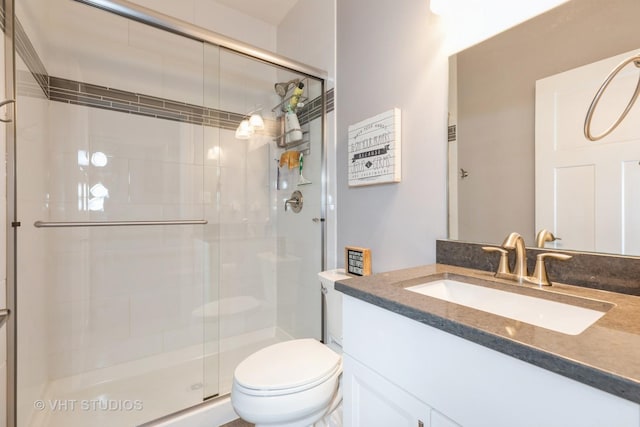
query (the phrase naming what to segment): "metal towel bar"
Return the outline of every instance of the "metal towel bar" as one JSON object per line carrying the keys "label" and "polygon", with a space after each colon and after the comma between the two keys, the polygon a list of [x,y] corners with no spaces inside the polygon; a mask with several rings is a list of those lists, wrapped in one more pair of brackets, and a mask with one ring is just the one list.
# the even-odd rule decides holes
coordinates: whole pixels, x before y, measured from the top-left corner
{"label": "metal towel bar", "polygon": [[596,94],[589,108],[585,119],[584,128],[584,136],[591,141],[596,141],[610,134],[624,119],[634,104],[640,92],[640,77],[639,79],[634,92],[625,109],[617,120],[606,130],[601,134],[595,136],[591,134],[591,123],[595,109],[603,94],[606,89],[615,76],[629,63],[633,62],[636,67],[640,69],[640,55],[635,55],[621,62],[607,77]]}
{"label": "metal towel bar", "polygon": [[34,226],[38,228],[71,227],[90,227],[113,226],[148,226],[171,225],[198,225],[207,224],[208,220],[162,220],[158,221],[87,221],[65,222],[56,222],[38,221],[34,222]]}

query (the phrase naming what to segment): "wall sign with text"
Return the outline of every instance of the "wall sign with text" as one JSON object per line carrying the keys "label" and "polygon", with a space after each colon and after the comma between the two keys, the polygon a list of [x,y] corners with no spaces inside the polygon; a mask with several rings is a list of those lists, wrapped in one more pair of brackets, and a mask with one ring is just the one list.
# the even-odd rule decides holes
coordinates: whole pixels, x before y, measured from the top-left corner
{"label": "wall sign with text", "polygon": [[345,249],[345,269],[347,274],[362,276],[366,276],[371,274],[371,254],[370,249],[366,248],[346,246]]}
{"label": "wall sign with text", "polygon": [[395,108],[352,125],[348,127],[348,174],[349,186],[359,186],[384,183],[401,182],[401,112],[399,108]]}

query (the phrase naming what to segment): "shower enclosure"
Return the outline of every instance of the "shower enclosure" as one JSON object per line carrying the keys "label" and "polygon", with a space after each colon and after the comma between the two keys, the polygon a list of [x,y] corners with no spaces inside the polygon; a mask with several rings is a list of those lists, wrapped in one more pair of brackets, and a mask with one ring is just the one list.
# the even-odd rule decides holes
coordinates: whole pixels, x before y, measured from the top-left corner
{"label": "shower enclosure", "polygon": [[[9,50],[8,95],[15,90],[16,108],[13,122],[7,125],[8,175],[8,303],[11,313],[7,321],[9,340],[9,418],[19,426],[112,426],[139,425],[229,393],[234,366],[251,352],[279,340],[321,336],[321,296],[316,274],[323,268],[325,87],[323,72],[219,36],[125,1],[17,0],[6,4],[5,38],[15,42],[15,55]],[[285,145],[284,118],[292,91],[275,91],[276,82],[304,81],[304,91],[295,110],[303,132],[302,140]],[[250,116],[261,116],[265,125],[254,122],[246,136],[237,129]],[[298,189],[304,197],[299,212],[286,203]]]}

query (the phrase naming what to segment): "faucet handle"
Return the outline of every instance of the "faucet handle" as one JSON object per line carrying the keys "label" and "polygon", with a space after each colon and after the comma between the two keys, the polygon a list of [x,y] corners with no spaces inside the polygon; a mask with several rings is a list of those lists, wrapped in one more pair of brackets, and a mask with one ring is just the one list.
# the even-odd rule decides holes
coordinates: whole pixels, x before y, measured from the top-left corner
{"label": "faucet handle", "polygon": [[545,246],[545,242],[552,242],[558,240],[562,240],[561,238],[556,236],[552,233],[546,229],[542,229],[537,233],[536,238],[536,247],[540,248],[544,248]]}
{"label": "faucet handle", "polygon": [[545,259],[548,258],[562,260],[567,260],[573,257],[567,254],[550,252],[552,253],[541,253],[536,256],[536,263],[533,275],[530,279],[531,282],[541,286],[551,286],[552,284],[548,276],[545,263]]}
{"label": "faucet handle", "polygon": [[500,259],[497,271],[495,275],[497,276],[502,275],[506,275],[510,274],[509,264],[507,256],[509,251],[500,247],[488,246],[483,246],[482,249],[486,252],[500,252]]}
{"label": "faucet handle", "polygon": [[303,198],[302,194],[298,189],[292,193],[291,198],[285,200],[284,205],[284,210],[287,211],[290,205],[294,213],[299,213],[303,206]]}

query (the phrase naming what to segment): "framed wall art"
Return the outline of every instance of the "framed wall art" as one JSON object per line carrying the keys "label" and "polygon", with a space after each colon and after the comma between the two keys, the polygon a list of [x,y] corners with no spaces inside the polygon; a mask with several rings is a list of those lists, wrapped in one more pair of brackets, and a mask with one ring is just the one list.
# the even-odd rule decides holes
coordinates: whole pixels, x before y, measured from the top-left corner
{"label": "framed wall art", "polygon": [[371,249],[351,246],[345,246],[345,269],[347,274],[359,276],[366,276],[371,274]]}
{"label": "framed wall art", "polygon": [[397,107],[352,125],[348,127],[348,182],[350,187],[386,183],[401,182],[401,111]]}

